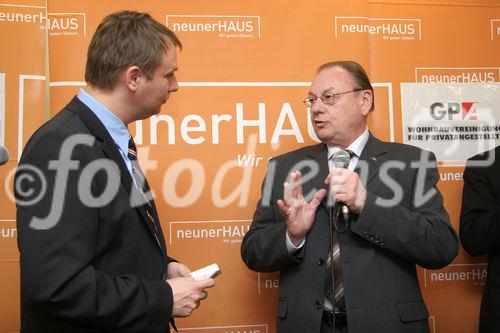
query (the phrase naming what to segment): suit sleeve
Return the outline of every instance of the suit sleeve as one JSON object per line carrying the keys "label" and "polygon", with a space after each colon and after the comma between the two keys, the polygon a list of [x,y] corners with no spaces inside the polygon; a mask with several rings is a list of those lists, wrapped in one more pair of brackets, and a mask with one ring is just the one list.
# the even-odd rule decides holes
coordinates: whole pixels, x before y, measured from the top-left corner
{"label": "suit sleeve", "polygon": [[[39,201],[25,206],[21,201],[26,200],[29,193],[20,188],[16,188],[18,237],[18,242],[20,251],[22,298],[27,305],[54,317],[74,325],[109,331],[132,332],[166,332],[172,311],[173,298],[171,287],[160,279],[156,280],[148,279],[133,274],[117,275],[97,269],[93,263],[96,253],[103,250],[96,247],[99,232],[100,214],[99,209],[86,206],[79,198],[78,189],[82,169],[90,163],[90,147],[79,145],[74,148],[71,158],[79,164],[78,169],[70,170],[67,179],[64,179],[65,191],[57,194],[57,177],[63,177],[49,167],[49,160],[59,160],[59,150],[64,139],[63,135],[52,132],[42,137],[29,147],[22,159],[16,177],[20,184],[29,185],[30,191],[40,191],[43,187],[41,182],[29,181],[26,165],[30,165],[41,171],[46,183],[46,193]],[[35,229],[30,225],[33,217],[46,218],[56,207],[62,207],[60,214],[54,215],[53,226],[47,229]]]}
{"label": "suit sleeve", "polygon": [[293,255],[289,255],[286,244],[286,225],[282,217],[277,208],[276,201],[282,197],[284,177],[275,177],[276,171],[276,160],[269,161],[269,167],[261,189],[261,197],[257,205],[249,231],[245,234],[241,248],[241,256],[247,267],[255,271],[264,272],[274,272],[283,270],[291,266],[300,264],[303,257],[303,248]]}
{"label": "suit sleeve", "polygon": [[494,188],[499,186],[499,184],[493,184],[491,177],[488,176],[490,172],[496,172],[490,167],[471,166],[470,164],[465,168],[464,175],[464,182],[460,223],[460,238],[463,246],[468,253],[474,256],[485,254],[492,249],[500,248],[500,202],[494,197]]}
{"label": "suit sleeve", "polygon": [[[403,197],[397,205],[381,205],[376,193],[370,193],[371,189],[368,185],[368,194],[364,208],[357,221],[353,222],[352,231],[371,243],[375,246],[383,249],[402,259],[429,269],[436,269],[448,265],[458,253],[458,237],[450,224],[449,217],[443,206],[443,199],[436,185],[439,178],[433,153],[427,164],[427,168],[417,169],[408,169],[409,164],[403,169],[399,184],[402,188]],[[420,194],[418,189],[422,190]]]}

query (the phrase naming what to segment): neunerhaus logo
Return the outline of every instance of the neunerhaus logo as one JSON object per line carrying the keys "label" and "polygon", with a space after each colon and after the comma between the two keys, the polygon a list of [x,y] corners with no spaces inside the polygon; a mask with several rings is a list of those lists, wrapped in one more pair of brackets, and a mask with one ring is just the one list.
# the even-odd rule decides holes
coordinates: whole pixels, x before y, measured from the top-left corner
{"label": "neunerhaus logo", "polygon": [[30,13],[7,11],[0,11],[0,22],[11,23],[18,23],[35,24],[39,25],[41,29],[48,29],[49,33],[49,36],[75,36],[81,34],[86,35],[85,22],[85,13],[50,13],[46,14],[45,12],[41,11]]}
{"label": "neunerhaus logo", "polygon": [[229,16],[207,15],[166,15],[166,25],[175,32],[184,33],[207,33],[212,34],[221,38],[260,38],[260,16]]}
{"label": "neunerhaus logo", "polygon": [[385,40],[421,40],[421,23],[420,19],[388,18],[351,17],[343,16],[341,17],[335,17],[335,38],[340,38],[347,35],[357,35],[361,34],[379,37]]}
{"label": "neunerhaus logo", "polygon": [[77,36],[81,34],[86,35],[85,13],[49,13],[46,23],[46,28],[48,29],[50,37],[59,36]]}
{"label": "neunerhaus logo", "polygon": [[28,13],[0,11],[0,22],[15,23],[45,23],[46,16],[43,12],[33,13],[35,14],[29,13]]}
{"label": "neunerhaus logo", "polygon": [[415,70],[415,81],[425,83],[492,83],[500,81],[500,67],[464,67],[460,68],[438,67],[417,67]]}
{"label": "neunerhaus logo", "polygon": [[223,244],[240,244],[244,236],[248,231],[250,227],[250,221],[185,221],[181,222],[170,222],[170,245],[180,241],[184,242],[206,240],[220,242]]}
{"label": "neunerhaus logo", "polygon": [[483,286],[487,278],[487,269],[486,264],[452,264],[447,267],[439,271],[425,271],[424,287],[436,287],[452,283],[454,284],[461,283],[471,286]]}
{"label": "neunerhaus logo", "polygon": [[459,74],[432,74],[422,75],[420,82],[427,83],[488,83],[495,82],[495,72],[490,72],[468,73],[464,72]]}

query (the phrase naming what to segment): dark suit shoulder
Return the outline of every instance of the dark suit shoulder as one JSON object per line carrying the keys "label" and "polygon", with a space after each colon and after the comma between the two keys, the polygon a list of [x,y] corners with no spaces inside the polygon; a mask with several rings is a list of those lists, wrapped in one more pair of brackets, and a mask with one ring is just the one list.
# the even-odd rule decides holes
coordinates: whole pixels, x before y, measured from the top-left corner
{"label": "dark suit shoulder", "polygon": [[500,156],[500,145],[490,150],[479,153],[469,158],[468,161],[481,160],[486,160],[490,158],[495,158],[495,160],[497,156]]}
{"label": "dark suit shoulder", "polygon": [[391,142],[384,142],[387,146],[389,151],[390,150],[396,152],[400,152],[415,155],[420,155],[421,152],[426,150],[421,148],[411,145],[401,143]]}
{"label": "dark suit shoulder", "polygon": [[311,145],[287,152],[274,157],[271,160],[278,162],[283,162],[291,160],[296,161],[297,159],[304,158],[307,156],[309,156],[320,153],[323,151],[326,153],[326,147],[322,144],[318,144],[314,145]]}
{"label": "dark suit shoulder", "polygon": [[84,108],[86,109],[86,106],[75,97],[71,102],[67,105],[52,118],[42,125],[32,136],[35,137],[42,134],[53,131],[57,131],[63,133],[70,133],[80,132],[86,128],[81,118],[74,112],[69,109],[74,109],[75,107]]}
{"label": "dark suit shoulder", "polygon": [[482,176],[491,177],[494,183],[498,183],[498,173],[500,170],[500,161],[498,160],[500,157],[500,146],[498,146],[493,149],[477,154],[468,159],[464,171],[464,180],[469,181],[473,175],[479,176],[484,173],[484,175]]}
{"label": "dark suit shoulder", "polygon": [[371,154],[384,158],[384,157],[388,160],[419,160],[423,157],[426,157],[426,160],[435,160],[435,154],[431,151],[425,150],[421,148],[411,145],[400,143],[394,142],[390,142],[382,141],[374,137],[371,137],[364,149],[369,150]]}
{"label": "dark suit shoulder", "polygon": [[30,154],[33,149],[50,149],[55,148],[54,145],[62,145],[65,139],[76,134],[91,134],[80,117],[73,112],[70,111],[67,106],[66,106],[51,119],[38,128],[30,138],[23,149],[23,156]]}

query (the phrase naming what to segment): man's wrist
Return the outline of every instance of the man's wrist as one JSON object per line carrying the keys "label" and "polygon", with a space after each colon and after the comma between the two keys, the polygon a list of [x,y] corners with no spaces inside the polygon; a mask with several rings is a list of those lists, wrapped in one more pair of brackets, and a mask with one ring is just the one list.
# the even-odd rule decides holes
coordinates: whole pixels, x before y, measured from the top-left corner
{"label": "man's wrist", "polygon": [[[294,243],[287,230],[286,231],[286,241],[287,249],[289,254],[292,254],[298,250],[302,248],[305,242],[305,238],[303,238],[295,243],[294,245]],[[296,246],[295,244],[299,243]]]}

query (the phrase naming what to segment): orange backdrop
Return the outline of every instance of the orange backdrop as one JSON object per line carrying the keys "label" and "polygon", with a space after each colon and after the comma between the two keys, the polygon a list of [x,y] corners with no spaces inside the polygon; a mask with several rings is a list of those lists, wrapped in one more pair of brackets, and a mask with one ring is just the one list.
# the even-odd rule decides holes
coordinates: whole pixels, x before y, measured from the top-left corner
{"label": "orange backdrop", "polygon": [[[19,270],[11,176],[26,141],[36,128],[62,108],[84,83],[85,51],[92,35],[101,19],[110,12],[126,9],[146,11],[175,31],[184,46],[178,58],[180,90],[172,96],[160,115],[133,125],[143,165],[153,161],[146,173],[155,193],[169,254],[194,269],[216,262],[223,271],[209,297],[191,317],[176,321],[181,332],[275,332],[275,308],[278,284],[278,274],[258,274],[245,268],[239,256],[240,243],[250,224],[268,158],[316,141],[307,120],[308,112],[302,102],[317,66],[327,61],[349,59],[359,62],[366,68],[375,87],[376,107],[368,125],[375,135],[385,140],[403,142],[402,83],[438,83],[450,76],[465,77],[464,83],[492,83],[500,81],[500,6],[497,0],[410,1],[264,0],[237,2],[229,0],[195,1],[116,1],[12,0],[0,6],[0,143],[11,151],[10,161],[0,169],[0,332],[19,332]],[[485,258],[470,258],[463,250],[449,267],[436,271],[418,269],[421,286],[430,311],[431,332],[477,332],[480,299],[486,272]],[[463,159],[461,165],[440,165],[441,189],[453,224],[457,230],[461,198]]]}

